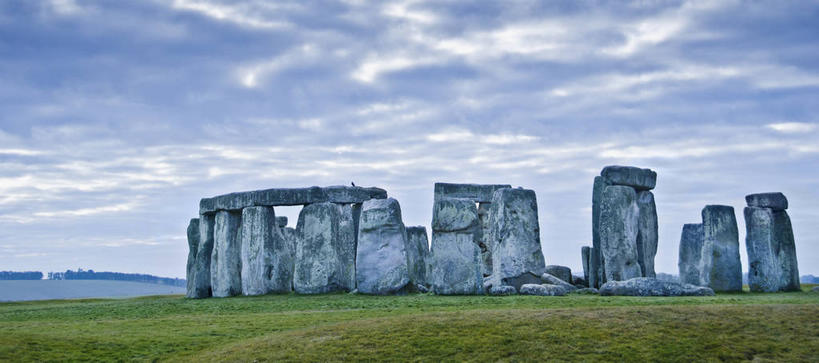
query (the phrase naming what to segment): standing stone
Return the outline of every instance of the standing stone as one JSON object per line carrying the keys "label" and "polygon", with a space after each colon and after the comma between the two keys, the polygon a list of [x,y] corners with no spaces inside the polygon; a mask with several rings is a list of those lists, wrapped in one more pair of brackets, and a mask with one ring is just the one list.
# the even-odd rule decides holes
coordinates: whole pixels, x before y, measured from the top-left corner
{"label": "standing stone", "polygon": [[421,226],[407,227],[407,262],[410,280],[413,286],[421,285],[426,287],[427,283],[427,270],[429,250],[428,236],[425,227]]}
{"label": "standing stone", "polygon": [[242,210],[241,249],[241,265],[242,291],[244,295],[261,295],[273,292],[291,292],[293,268],[293,257],[287,242],[282,234],[277,222],[273,208],[269,207],[247,207]]}
{"label": "standing stone", "polygon": [[751,207],[746,207],[744,211],[746,226],[746,245],[749,261],[749,286],[752,292],[801,291],[797,264],[794,239],[790,219],[786,211],[769,208]]}
{"label": "standing stone", "polygon": [[481,294],[483,290],[483,280],[481,272],[480,250],[477,243],[480,233],[480,227],[476,205],[472,200],[441,198],[435,201],[433,210],[431,256],[432,254],[432,269],[427,278],[436,294],[445,295],[453,295],[460,294],[464,295]]}
{"label": "standing stone", "polygon": [[699,285],[701,282],[700,270],[701,258],[704,240],[703,224],[684,224],[679,247],[678,265],[680,282],[686,284]]}
{"label": "standing stone", "polygon": [[395,293],[404,291],[410,281],[409,276],[406,248],[407,242],[407,234],[402,219],[400,207],[398,201],[392,198],[380,200],[370,200],[363,203],[360,220],[356,261],[356,276],[357,288],[360,293],[382,295]]}
{"label": "standing stone", "polygon": [[600,206],[602,199],[602,194],[604,189],[607,185],[604,178],[601,175],[594,178],[592,201],[592,218],[593,230],[592,251],[590,267],[591,271],[590,286],[597,288],[605,282],[605,270],[603,264],[603,258],[601,253],[600,226]]}
{"label": "standing stone", "polygon": [[215,216],[214,239],[214,244],[211,259],[211,283],[214,297],[226,297],[238,295],[242,293],[241,278],[241,238],[240,233],[241,229],[241,214],[236,212],[218,211]]}
{"label": "standing stone", "polygon": [[[545,267],[544,272],[556,277],[561,280],[570,284],[572,283],[572,274],[570,268],[565,266],[555,265],[549,265]],[[548,282],[553,284],[555,282]]]}
{"label": "standing stone", "polygon": [[296,231],[296,256],[293,285],[296,292],[302,294],[313,294],[351,290],[351,283],[354,283],[354,276],[350,276],[348,264],[351,256],[355,256],[355,233],[352,221],[352,207],[348,207],[348,212],[344,213],[340,205],[327,202],[306,205],[300,213]]}
{"label": "standing stone", "polygon": [[214,231],[215,217],[212,213],[205,215],[200,215],[199,222],[199,243],[196,254],[193,277],[194,279],[194,286],[193,294],[187,296],[194,298],[206,298],[212,296],[211,277],[211,260],[214,243]]}
{"label": "standing stone", "polygon": [[199,236],[199,219],[196,218],[191,219],[187,228],[187,239],[189,248],[189,252],[187,260],[186,273],[186,296],[189,298],[197,298],[195,290],[195,280],[197,249],[198,251],[200,237]]}
{"label": "standing stone", "polygon": [[654,260],[657,252],[658,244],[658,228],[657,215],[654,195],[649,191],[642,191],[637,193],[637,205],[639,209],[639,215],[637,241],[638,261],[640,265],[641,273],[642,277],[656,277],[654,266]]}
{"label": "standing stone", "polygon": [[490,237],[492,249],[493,272],[492,276],[495,284],[512,286],[519,290],[522,285],[532,283],[540,283],[540,277],[545,271],[545,263],[541,248],[536,194],[533,190],[518,188],[505,188],[496,190],[493,196],[490,217]]}
{"label": "standing stone", "polygon": [[602,256],[605,269],[605,281],[620,281],[642,276],[638,261],[637,242],[639,211],[636,201],[637,195],[632,187],[613,185],[604,187],[600,209],[600,232]]}
{"label": "standing stone", "polygon": [[742,277],[739,248],[737,224],[733,207],[718,205],[707,205],[702,212],[704,239],[701,260],[701,286],[709,286],[715,291],[742,291]]}
{"label": "standing stone", "polygon": [[482,270],[482,275],[486,277],[491,275],[493,267],[490,237],[491,222],[489,217],[490,213],[491,203],[478,203],[478,213],[481,230],[480,238],[478,244],[481,252]]}
{"label": "standing stone", "polygon": [[591,254],[591,248],[587,246],[583,246],[581,249],[581,256],[584,278],[587,286],[592,286],[589,277],[590,265],[589,265]]}
{"label": "standing stone", "polygon": [[599,266],[602,262],[602,258],[600,252],[598,248],[590,248],[589,267],[590,271],[589,280],[589,287],[596,288],[602,284],[601,278],[598,273],[603,269]]}
{"label": "standing stone", "polygon": [[339,255],[341,269],[340,274],[344,283],[344,290],[351,291],[356,288],[356,259],[358,240],[358,232],[362,206],[359,202],[354,204],[348,204],[338,205],[341,212],[341,217],[339,225],[339,237],[341,242],[340,246]]}

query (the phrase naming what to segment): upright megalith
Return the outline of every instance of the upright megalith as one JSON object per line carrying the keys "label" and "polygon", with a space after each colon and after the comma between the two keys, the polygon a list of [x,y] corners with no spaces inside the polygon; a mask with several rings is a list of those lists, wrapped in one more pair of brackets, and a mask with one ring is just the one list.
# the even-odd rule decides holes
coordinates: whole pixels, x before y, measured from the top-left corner
{"label": "upright megalith", "polygon": [[296,257],[293,282],[295,292],[303,294],[312,294],[352,290],[354,279],[348,265],[355,255],[355,231],[351,221],[345,221],[352,218],[352,210],[345,214],[340,205],[327,202],[306,205],[300,213],[296,231]]}
{"label": "upright megalith", "polygon": [[358,240],[356,259],[356,276],[357,288],[360,293],[382,295],[395,293],[404,291],[410,281],[406,248],[407,242],[407,233],[402,220],[401,211],[398,201],[392,198],[380,200],[371,200],[363,203],[359,225]]}
{"label": "upright megalith", "polygon": [[294,260],[291,250],[278,225],[274,210],[270,207],[247,207],[242,210],[241,241],[241,266],[242,294],[247,295],[260,295],[272,292],[291,292]]}
{"label": "upright megalith", "polygon": [[195,285],[196,260],[200,237],[199,224],[199,218],[194,218],[189,221],[187,229],[187,238],[189,249],[189,253],[187,258],[186,275],[187,290],[186,295],[188,298],[196,298]]}
{"label": "upright megalith", "polygon": [[603,189],[607,186],[605,180],[601,175],[594,178],[592,197],[592,251],[590,263],[590,287],[599,288],[605,280],[605,275],[602,256],[600,252],[602,248],[600,236],[600,206],[602,199]]}
{"label": "upright megalith", "polygon": [[462,295],[481,294],[483,290],[483,280],[481,272],[480,250],[477,241],[481,234],[476,204],[472,200],[448,198],[437,198],[434,203],[433,212],[431,253],[432,261],[432,271],[426,278],[432,286],[433,291],[437,294],[446,295]]}
{"label": "upright megalith", "polygon": [[639,213],[639,208],[636,202],[637,195],[634,189],[627,186],[611,185],[604,188],[602,195],[602,200],[600,208],[600,230],[602,255],[605,267],[605,281],[620,281],[642,276],[638,260],[637,241]]}
{"label": "upright megalith", "polygon": [[533,190],[518,188],[502,188],[494,192],[490,214],[490,243],[492,254],[493,271],[492,278],[497,284],[512,286],[519,290],[522,285],[532,283],[540,283],[540,277],[545,271],[544,257],[541,248],[536,194]]}
{"label": "upright megalith", "polygon": [[211,275],[211,260],[214,244],[215,215],[211,214],[209,215],[201,215],[199,219],[199,241],[196,253],[195,263],[193,267],[193,291],[188,291],[188,297],[195,298],[206,298],[212,296]]}
{"label": "upright megalith", "polygon": [[641,273],[642,277],[656,277],[654,266],[654,260],[657,252],[658,244],[658,225],[656,207],[653,193],[649,191],[641,191],[637,193],[637,204],[639,211],[637,242],[638,261],[640,265]]}
{"label": "upright megalith", "polygon": [[733,207],[720,205],[708,205],[702,210],[703,230],[703,248],[701,258],[701,286],[709,286],[715,291],[742,291],[742,276],[739,249],[737,221]]}
{"label": "upright megalith", "polygon": [[481,228],[481,232],[478,243],[481,252],[482,274],[485,277],[492,275],[493,266],[492,255],[490,244],[490,229],[491,231],[490,209],[491,203],[478,203],[478,215]]}
{"label": "upright megalith", "polygon": [[581,259],[583,271],[584,280],[587,286],[592,286],[589,278],[591,278],[589,274],[590,268],[589,264],[591,256],[591,247],[587,246],[583,246],[581,249]]}
{"label": "upright megalith", "polygon": [[424,286],[428,285],[427,280],[427,268],[429,261],[429,245],[427,232],[425,227],[421,226],[416,226],[412,227],[407,227],[407,245],[406,249],[407,255],[407,264],[409,272],[409,276],[411,283],[415,286],[420,285]]}
{"label": "upright megalith", "polygon": [[227,297],[242,294],[241,265],[241,213],[225,211],[216,212],[214,226],[214,244],[211,256],[211,284],[214,297]]}
{"label": "upright megalith", "polygon": [[700,263],[701,259],[704,240],[703,224],[685,224],[683,227],[680,241],[678,259],[679,278],[680,282],[685,284],[700,285],[701,279]]}
{"label": "upright megalith", "polygon": [[749,285],[752,292],[760,292],[801,291],[795,247],[795,242],[791,222],[786,210],[788,206],[787,198],[781,193],[751,194],[745,198],[748,204],[744,211],[746,226],[746,245],[749,261]]}

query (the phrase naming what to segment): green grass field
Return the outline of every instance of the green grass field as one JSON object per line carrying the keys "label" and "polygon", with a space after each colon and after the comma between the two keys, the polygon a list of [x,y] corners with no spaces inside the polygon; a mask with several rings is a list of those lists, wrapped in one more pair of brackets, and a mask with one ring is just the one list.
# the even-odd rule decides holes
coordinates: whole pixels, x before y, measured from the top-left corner
{"label": "green grass field", "polygon": [[775,294],[721,294],[711,297],[644,298],[585,296],[547,297],[519,296],[504,297],[419,295],[384,297],[342,294],[313,296],[281,295],[221,299],[189,300],[177,295],[114,300],[67,300],[0,304],[0,361],[84,360],[166,360],[203,361],[305,360],[313,361],[364,360],[473,361],[585,360],[630,361],[658,360],[669,361],[738,360],[819,361],[819,293],[800,292]]}

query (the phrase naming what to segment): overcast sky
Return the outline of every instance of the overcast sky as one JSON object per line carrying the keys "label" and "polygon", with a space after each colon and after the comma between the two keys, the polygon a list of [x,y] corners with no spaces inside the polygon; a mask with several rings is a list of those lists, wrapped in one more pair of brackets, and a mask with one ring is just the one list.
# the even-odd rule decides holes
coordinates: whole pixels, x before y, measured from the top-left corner
{"label": "overcast sky", "polygon": [[[567,265],[579,272],[581,246],[590,245],[592,181],[604,166],[614,164],[648,167],[658,172],[656,195],[660,234],[657,271],[676,274],[681,225],[700,221],[701,208],[708,203],[734,206],[739,224],[743,271],[747,271],[743,214],[745,194],[779,190],[789,197],[801,274],[819,274],[819,7],[816,2],[754,2],[432,1],[377,2],[162,0],[153,1],[7,0],[0,2],[0,270],[57,271],[82,268],[184,277],[187,248],[185,229],[189,219],[198,215],[198,199],[230,192],[278,187],[342,185],[379,186],[401,202],[405,224],[430,226],[434,182],[508,183],[537,191],[542,244],[547,264]],[[294,226],[299,208],[276,208]]]}

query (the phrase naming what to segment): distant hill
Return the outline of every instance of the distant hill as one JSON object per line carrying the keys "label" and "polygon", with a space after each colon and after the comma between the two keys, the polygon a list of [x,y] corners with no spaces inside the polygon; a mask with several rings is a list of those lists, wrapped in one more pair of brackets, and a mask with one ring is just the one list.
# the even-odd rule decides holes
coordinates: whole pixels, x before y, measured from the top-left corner
{"label": "distant hill", "polygon": [[48,280],[105,280],[124,281],[148,283],[181,287],[186,287],[186,279],[160,277],[147,274],[139,274],[112,272],[96,272],[93,270],[88,270],[78,269],[77,271],[69,270],[62,272],[48,272]]}
{"label": "distant hill", "polygon": [[0,271],[0,280],[42,280],[43,276],[43,273],[38,271],[14,272],[15,271]]}

